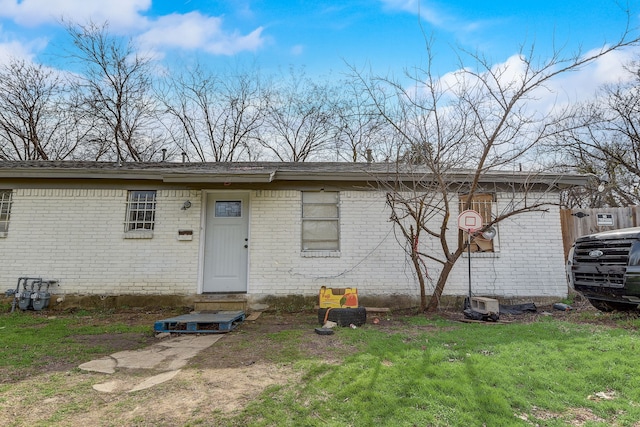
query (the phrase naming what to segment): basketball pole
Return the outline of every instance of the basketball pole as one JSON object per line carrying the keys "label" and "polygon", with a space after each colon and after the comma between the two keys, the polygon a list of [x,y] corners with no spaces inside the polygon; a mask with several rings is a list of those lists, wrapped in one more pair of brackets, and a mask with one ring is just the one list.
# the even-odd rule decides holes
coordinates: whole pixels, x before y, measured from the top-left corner
{"label": "basketball pole", "polygon": [[467,229],[468,237],[467,247],[468,259],[468,282],[469,290],[468,288],[469,296],[469,304],[471,304],[472,293],[471,278],[471,253],[470,249],[471,239],[471,229]]}

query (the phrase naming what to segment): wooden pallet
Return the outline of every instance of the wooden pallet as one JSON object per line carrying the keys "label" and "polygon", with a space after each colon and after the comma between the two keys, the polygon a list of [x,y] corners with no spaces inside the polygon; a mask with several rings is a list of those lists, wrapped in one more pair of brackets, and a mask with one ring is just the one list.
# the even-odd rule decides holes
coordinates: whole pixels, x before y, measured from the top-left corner
{"label": "wooden pallet", "polygon": [[181,333],[224,333],[232,331],[235,327],[245,319],[245,315],[244,311],[216,311],[212,312],[193,313],[162,320],[154,322],[154,332]]}

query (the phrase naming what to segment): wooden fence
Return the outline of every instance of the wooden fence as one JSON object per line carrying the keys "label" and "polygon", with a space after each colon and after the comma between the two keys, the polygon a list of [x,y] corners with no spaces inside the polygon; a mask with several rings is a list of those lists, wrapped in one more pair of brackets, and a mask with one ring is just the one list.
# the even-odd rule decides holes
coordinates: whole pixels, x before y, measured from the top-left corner
{"label": "wooden fence", "polygon": [[609,208],[587,209],[562,209],[560,213],[565,259],[566,260],[569,251],[575,239],[581,236],[609,230],[640,226],[640,206],[633,206],[631,207]]}

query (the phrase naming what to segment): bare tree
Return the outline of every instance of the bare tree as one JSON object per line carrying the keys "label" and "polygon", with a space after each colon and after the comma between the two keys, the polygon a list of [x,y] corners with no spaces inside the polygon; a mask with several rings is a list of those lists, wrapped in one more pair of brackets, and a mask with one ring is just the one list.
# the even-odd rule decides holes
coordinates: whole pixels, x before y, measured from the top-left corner
{"label": "bare tree", "polygon": [[40,65],[20,60],[13,59],[0,68],[0,160],[59,160],[71,157],[78,145],[78,139],[74,136],[78,130],[74,128],[75,121],[72,112],[67,107],[67,89],[62,78],[52,70]]}
{"label": "bare tree", "polygon": [[87,25],[68,25],[67,29],[75,48],[70,57],[76,60],[83,71],[73,82],[79,101],[78,106],[84,110],[84,116],[94,124],[93,133],[88,137],[88,142],[98,148],[93,150],[99,157],[107,157],[122,161],[148,161],[153,157],[162,141],[163,135],[157,131],[161,128],[156,120],[157,108],[152,89],[153,84],[152,80],[153,72],[151,59],[140,54],[136,51],[131,41],[124,41],[110,34],[107,24],[99,25],[91,23]]}
{"label": "bare tree", "polygon": [[609,206],[614,207],[636,205],[640,203],[640,61],[632,61],[626,68],[631,79],[602,87],[598,97],[594,100],[579,105],[570,126],[566,127],[552,142],[548,147],[560,151],[560,159],[555,161],[556,168],[588,174],[593,177],[587,186],[573,189],[565,193],[566,206],[584,208]]}
{"label": "bare tree", "polygon": [[387,123],[378,112],[367,96],[366,89],[362,87],[358,80],[352,79],[337,83],[342,90],[336,92],[337,99],[335,100],[334,117],[336,150],[340,158],[353,162],[375,160],[388,160],[389,155],[385,148],[385,143],[391,138],[388,132]]}
{"label": "bare tree", "polygon": [[[531,104],[554,77],[569,73],[615,50],[639,42],[626,31],[616,43],[604,47],[595,53],[564,56],[558,51],[546,60],[537,57],[533,48],[514,57],[504,65],[495,66],[481,55],[467,53],[476,67],[461,66],[459,71],[443,78],[436,77],[429,66],[406,74],[415,83],[408,90],[405,84],[384,77],[374,86],[361,79],[379,112],[396,132],[402,164],[398,164],[398,178],[393,185],[381,184],[391,211],[390,218],[414,268],[421,289],[421,310],[436,311],[453,266],[467,249],[469,240],[453,225],[458,212],[469,209],[482,210],[487,202],[493,202],[497,191],[491,176],[499,171],[510,170],[536,146],[559,131],[570,116],[570,108],[554,114],[536,110]],[[498,211],[492,203],[484,216],[483,231],[515,215],[546,210],[553,200],[545,193],[555,185],[552,177],[532,177],[515,169],[512,178],[505,178],[501,193],[511,193],[508,203],[502,202]],[[408,171],[421,177],[408,183],[403,173]],[[430,278],[434,284],[429,301],[426,297]],[[431,44],[427,42],[427,51],[431,57]]]}
{"label": "bare tree", "polygon": [[162,97],[167,111],[173,118],[173,126],[169,129],[175,142],[185,152],[202,161],[229,162],[243,160],[253,160],[256,155],[257,132],[264,120],[264,109],[265,97],[258,75],[242,72],[217,75],[206,70],[199,65],[184,75],[169,79]]}
{"label": "bare tree", "polygon": [[260,129],[259,141],[262,146],[277,159],[281,161],[303,162],[309,160],[318,160],[335,155],[334,150],[335,127],[332,122],[334,104],[330,85],[315,82],[307,78],[303,72],[297,72],[291,69],[287,79],[282,79],[278,85],[274,85],[268,97],[265,109],[265,125]]}

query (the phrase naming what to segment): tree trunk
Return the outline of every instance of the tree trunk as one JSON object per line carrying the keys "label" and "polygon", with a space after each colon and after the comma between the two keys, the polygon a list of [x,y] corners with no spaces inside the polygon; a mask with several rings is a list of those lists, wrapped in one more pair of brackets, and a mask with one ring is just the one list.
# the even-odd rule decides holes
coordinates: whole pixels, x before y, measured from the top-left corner
{"label": "tree trunk", "polygon": [[426,308],[426,312],[434,312],[438,309],[440,300],[447,281],[449,275],[453,268],[458,257],[452,259],[448,259],[439,275],[437,283],[435,288],[431,296],[429,303]]}
{"label": "tree trunk", "polygon": [[414,268],[419,282],[420,292],[420,311],[424,313],[427,309],[427,303],[425,285],[425,278],[421,268],[419,254],[414,250],[412,250],[411,256]]}

